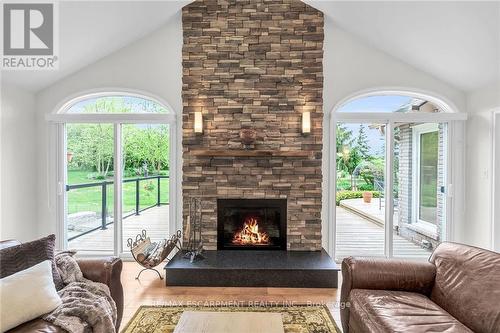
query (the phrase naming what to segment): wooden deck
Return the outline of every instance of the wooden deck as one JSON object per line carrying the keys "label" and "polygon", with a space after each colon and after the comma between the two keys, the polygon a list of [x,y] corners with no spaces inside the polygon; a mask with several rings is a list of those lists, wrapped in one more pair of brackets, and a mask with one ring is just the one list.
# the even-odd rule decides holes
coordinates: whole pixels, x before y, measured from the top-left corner
{"label": "wooden deck", "polygon": [[[336,212],[337,220],[337,225],[336,260],[340,261],[344,258],[350,256],[372,256],[384,257],[384,228],[378,224],[371,222],[360,216],[351,212],[344,208],[338,206]],[[411,242],[398,235],[394,235],[393,240],[394,256],[418,260],[427,260],[431,252]]]}
{"label": "wooden deck", "polygon": [[[384,256],[384,231],[383,227],[349,211],[341,207],[337,207],[337,233],[336,260],[340,261],[346,256]],[[126,244],[127,238],[133,238],[145,228],[153,241],[169,237],[168,223],[169,215],[169,205],[164,205],[146,210],[137,216],[131,216],[125,219],[123,231],[124,237],[123,251],[129,251]],[[69,242],[68,248],[77,250],[82,253],[113,253],[113,235],[114,223],[105,230],[97,230]],[[394,239],[394,250],[395,256],[421,260],[427,260],[430,252],[395,234]]]}
{"label": "wooden deck", "polygon": [[[140,213],[140,215],[133,215],[123,220],[123,251],[128,252],[127,241],[128,238],[135,238],[143,229],[147,231],[147,235],[154,241],[170,237],[168,229],[169,219],[169,205],[161,205],[163,206],[151,208]],[[110,224],[106,230],[97,230],[77,238],[68,243],[68,248],[78,250],[79,252],[92,253],[113,253],[114,224]]]}

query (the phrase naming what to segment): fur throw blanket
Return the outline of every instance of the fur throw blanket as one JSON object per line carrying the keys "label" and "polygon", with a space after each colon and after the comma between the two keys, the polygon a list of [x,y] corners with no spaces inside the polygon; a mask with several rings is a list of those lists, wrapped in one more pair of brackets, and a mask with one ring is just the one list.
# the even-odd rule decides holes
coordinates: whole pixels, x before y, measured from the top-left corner
{"label": "fur throw blanket", "polygon": [[43,319],[56,325],[71,333],[106,333],[115,332],[115,325],[117,313],[116,305],[110,294],[109,288],[105,284],[94,282],[84,278],[78,264],[72,256],[77,252],[66,251],[56,254],[55,259],[57,267],[65,286],[58,293],[62,300],[62,304],[52,312],[44,316]]}

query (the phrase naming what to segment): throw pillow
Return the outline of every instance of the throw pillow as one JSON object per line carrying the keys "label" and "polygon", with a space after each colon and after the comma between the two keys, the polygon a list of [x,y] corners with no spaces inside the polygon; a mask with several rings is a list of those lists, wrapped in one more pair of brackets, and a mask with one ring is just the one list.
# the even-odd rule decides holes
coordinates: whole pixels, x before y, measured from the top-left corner
{"label": "throw pillow", "polygon": [[52,276],[51,262],[46,260],[29,268],[0,279],[0,306],[1,310],[0,319],[0,331],[3,332],[50,312],[57,308],[62,302],[55,288]]}
{"label": "throw pillow", "polygon": [[55,235],[49,235],[49,236],[33,241],[10,247],[0,250],[0,278],[4,278],[22,270],[29,268],[43,261],[48,260],[52,263],[52,270],[53,280],[57,290],[60,290],[63,286],[62,280],[56,267],[54,259],[55,239]]}

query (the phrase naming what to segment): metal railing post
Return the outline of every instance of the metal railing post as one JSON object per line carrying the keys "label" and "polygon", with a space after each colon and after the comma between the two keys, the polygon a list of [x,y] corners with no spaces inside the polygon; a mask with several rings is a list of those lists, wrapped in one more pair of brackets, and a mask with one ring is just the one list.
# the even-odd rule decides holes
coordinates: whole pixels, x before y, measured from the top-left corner
{"label": "metal railing post", "polygon": [[103,230],[107,229],[106,225],[107,211],[107,185],[106,181],[104,181],[101,186],[102,186],[102,197],[101,204],[102,202],[101,213],[101,229]]}
{"label": "metal railing post", "polygon": [[160,206],[160,182],[161,178],[162,177],[158,176],[157,181],[157,206]]}
{"label": "metal railing post", "polygon": [[136,179],[136,214],[134,215],[139,215],[140,207],[140,203],[139,186],[139,179]]}

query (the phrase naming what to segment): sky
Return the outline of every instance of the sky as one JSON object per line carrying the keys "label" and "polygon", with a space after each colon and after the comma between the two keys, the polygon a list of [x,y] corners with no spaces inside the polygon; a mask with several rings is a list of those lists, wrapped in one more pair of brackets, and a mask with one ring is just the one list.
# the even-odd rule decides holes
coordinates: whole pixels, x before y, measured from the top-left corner
{"label": "sky", "polygon": [[387,95],[380,95],[378,96],[372,96],[360,98],[354,100],[345,104],[339,108],[338,112],[394,112],[402,106],[411,102],[412,98],[407,96]]}
{"label": "sky", "polygon": [[[347,103],[339,108],[338,112],[393,112],[402,106],[409,103],[412,99],[412,97],[391,95],[384,96],[371,96],[357,99]],[[383,156],[384,143],[385,139],[378,129],[371,129],[367,126],[371,125],[368,123],[365,124],[365,131],[367,135],[371,154],[379,156]],[[346,128],[352,131],[354,137],[358,136],[360,124],[348,123],[350,124],[344,124]]]}

